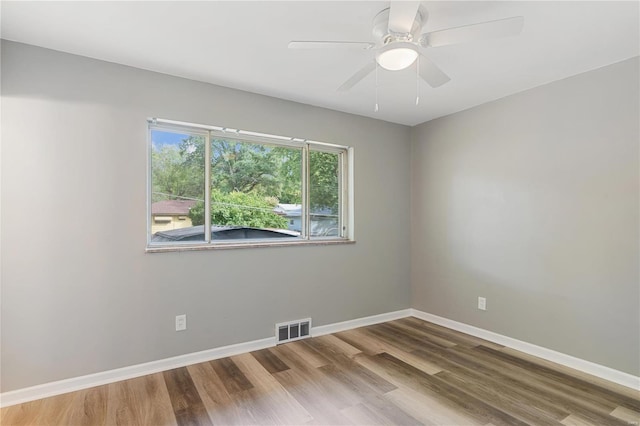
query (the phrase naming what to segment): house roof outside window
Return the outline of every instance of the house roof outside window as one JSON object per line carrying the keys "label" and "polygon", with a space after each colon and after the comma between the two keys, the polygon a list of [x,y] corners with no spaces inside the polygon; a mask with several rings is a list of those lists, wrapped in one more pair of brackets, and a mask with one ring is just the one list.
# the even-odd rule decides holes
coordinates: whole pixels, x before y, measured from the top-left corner
{"label": "house roof outside window", "polygon": [[197,202],[193,200],[164,200],[158,202],[152,203],[151,209],[152,215],[188,215],[190,210]]}
{"label": "house roof outside window", "polygon": [[275,213],[287,217],[297,217],[301,216],[301,204],[287,204],[281,203],[276,206],[273,210]]}
{"label": "house roof outside window", "polygon": [[[273,210],[273,212],[279,215],[289,218],[300,217],[301,215],[301,204],[285,204],[281,203],[276,206]],[[324,207],[320,209],[314,208],[311,213],[311,217],[337,217],[337,215],[330,210],[332,209]]]}

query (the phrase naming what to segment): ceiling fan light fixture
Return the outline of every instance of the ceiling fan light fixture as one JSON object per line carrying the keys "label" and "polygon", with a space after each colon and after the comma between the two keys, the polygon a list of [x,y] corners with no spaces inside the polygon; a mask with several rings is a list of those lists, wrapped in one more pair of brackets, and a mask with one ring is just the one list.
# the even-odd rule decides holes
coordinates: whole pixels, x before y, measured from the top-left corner
{"label": "ceiling fan light fixture", "polygon": [[377,55],[376,60],[380,66],[388,70],[393,71],[405,69],[412,65],[418,56],[418,52],[417,52],[414,44],[407,42],[392,42],[382,48]]}

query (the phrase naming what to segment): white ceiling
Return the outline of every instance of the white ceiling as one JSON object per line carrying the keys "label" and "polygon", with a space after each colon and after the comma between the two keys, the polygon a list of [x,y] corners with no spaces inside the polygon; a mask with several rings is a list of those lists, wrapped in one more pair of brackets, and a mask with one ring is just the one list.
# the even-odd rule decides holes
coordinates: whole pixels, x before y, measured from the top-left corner
{"label": "white ceiling", "polygon": [[420,104],[415,106],[416,86],[415,70],[379,71],[379,111],[375,112],[375,74],[371,75],[346,93],[335,91],[343,82],[373,58],[372,51],[288,50],[289,40],[340,40],[371,41],[371,23],[375,15],[390,4],[382,1],[192,2],[57,2],[1,1],[2,38],[271,96],[408,125],[414,125],[543,84],[640,55],[640,5],[637,1],[565,2],[493,2],[475,1],[423,2],[430,15],[423,31],[430,31],[513,16],[525,16],[524,30],[520,36],[430,49],[425,54],[451,77],[451,81],[436,90],[419,81]]}

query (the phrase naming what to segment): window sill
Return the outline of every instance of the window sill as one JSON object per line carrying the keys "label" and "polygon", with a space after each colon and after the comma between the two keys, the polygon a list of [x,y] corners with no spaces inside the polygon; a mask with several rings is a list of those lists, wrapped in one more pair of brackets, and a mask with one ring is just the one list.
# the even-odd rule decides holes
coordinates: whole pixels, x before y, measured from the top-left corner
{"label": "window sill", "polygon": [[193,251],[214,250],[242,249],[251,248],[281,247],[302,246],[325,246],[332,245],[355,244],[355,240],[339,239],[329,239],[325,240],[313,240],[293,241],[271,242],[263,242],[235,243],[213,244],[204,244],[177,246],[153,246],[145,248],[146,253],[175,252]]}

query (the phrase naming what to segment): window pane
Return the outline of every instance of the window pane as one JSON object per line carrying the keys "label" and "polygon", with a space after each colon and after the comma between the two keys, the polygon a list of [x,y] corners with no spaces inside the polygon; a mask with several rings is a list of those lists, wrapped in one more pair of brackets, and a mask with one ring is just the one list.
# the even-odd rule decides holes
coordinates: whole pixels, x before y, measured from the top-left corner
{"label": "window pane", "polygon": [[309,179],[310,225],[310,235],[313,237],[340,236],[339,204],[340,202],[340,158],[339,154],[327,152],[315,151],[311,150],[309,153]]}
{"label": "window pane", "polygon": [[[295,238],[300,236],[301,210],[301,149],[268,145],[235,140],[214,138],[211,142],[211,211],[212,241],[222,240],[280,238]],[[203,214],[195,219],[194,223],[202,223],[204,218]]]}
{"label": "window pane", "polygon": [[204,241],[204,226],[194,226],[193,219],[193,209],[204,201],[204,137],[166,131],[152,130],[151,135],[151,186],[151,242],[191,243]]}

